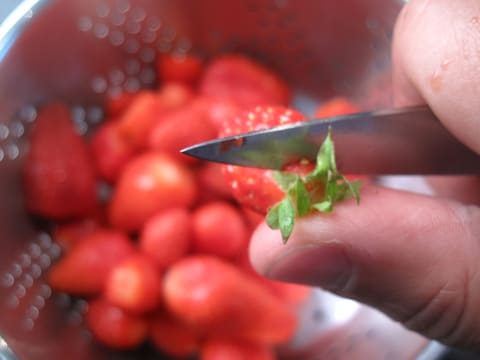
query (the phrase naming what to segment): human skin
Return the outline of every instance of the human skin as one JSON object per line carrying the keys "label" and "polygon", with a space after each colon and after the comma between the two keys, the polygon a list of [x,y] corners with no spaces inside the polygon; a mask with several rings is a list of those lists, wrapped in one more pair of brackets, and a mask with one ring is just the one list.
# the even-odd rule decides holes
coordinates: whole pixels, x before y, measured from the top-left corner
{"label": "human skin", "polygon": [[[362,188],[360,206],[349,200],[337,205],[331,215],[313,215],[297,220],[294,230],[287,244],[283,245],[279,232],[261,224],[252,237],[250,253],[253,264],[260,273],[274,279],[317,286],[375,307],[414,331],[447,344],[480,351],[480,180],[473,177],[427,178],[434,190],[434,196],[422,195],[370,185]],[[464,143],[476,152],[480,153],[480,15],[480,0],[410,0],[400,14],[395,29],[393,47],[393,74],[395,103],[399,106],[428,104],[443,124]]]}

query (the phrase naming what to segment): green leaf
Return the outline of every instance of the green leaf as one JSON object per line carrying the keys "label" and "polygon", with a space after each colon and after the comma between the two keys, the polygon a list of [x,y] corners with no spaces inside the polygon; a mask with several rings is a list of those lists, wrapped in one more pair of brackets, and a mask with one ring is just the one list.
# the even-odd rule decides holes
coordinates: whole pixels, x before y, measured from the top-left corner
{"label": "green leaf", "polygon": [[284,243],[286,243],[291,234],[293,230],[295,217],[295,210],[293,202],[290,196],[286,196],[279,204],[278,213],[279,226],[282,237]]}
{"label": "green leaf", "polygon": [[327,200],[322,202],[314,204],[313,207],[314,208],[319,211],[322,212],[329,212],[333,211],[333,205],[331,201]]}
{"label": "green leaf", "polygon": [[343,175],[342,178],[344,182],[347,186],[350,194],[351,195],[355,198],[357,204],[359,204],[360,200],[360,188],[362,184],[363,183],[359,180],[356,180],[352,182],[351,182],[346,178]]}
{"label": "green leaf", "polygon": [[295,174],[282,172],[274,172],[273,177],[286,194],[285,198],[271,209],[267,215],[267,224],[274,229],[280,229],[283,241],[286,242],[290,236],[293,229],[296,216],[304,216],[315,210],[324,213],[332,212],[334,204],[351,196],[359,203],[360,198],[359,194],[361,182],[357,181],[350,182],[347,178],[338,172],[336,164],[334,146],[331,128],[329,128],[328,133],[318,152],[316,166],[312,172],[304,177]]}
{"label": "green leaf", "polygon": [[328,177],[329,172],[337,173],[337,170],[335,158],[334,145],[332,138],[331,131],[331,126],[329,128],[327,136],[321,146],[316,159],[316,167],[308,177],[309,181],[315,179],[319,179]]}
{"label": "green leaf", "polygon": [[274,179],[285,192],[289,191],[290,187],[295,183],[298,177],[298,175],[291,173],[276,171],[273,172],[273,177]]}
{"label": "green leaf", "polygon": [[269,227],[273,229],[279,229],[280,225],[279,222],[279,204],[281,203],[279,203],[275,205],[268,211],[266,218],[266,222]]}
{"label": "green leaf", "polygon": [[296,208],[298,216],[302,216],[307,215],[310,211],[311,204],[308,192],[302,179],[298,178],[297,179],[295,188]]}

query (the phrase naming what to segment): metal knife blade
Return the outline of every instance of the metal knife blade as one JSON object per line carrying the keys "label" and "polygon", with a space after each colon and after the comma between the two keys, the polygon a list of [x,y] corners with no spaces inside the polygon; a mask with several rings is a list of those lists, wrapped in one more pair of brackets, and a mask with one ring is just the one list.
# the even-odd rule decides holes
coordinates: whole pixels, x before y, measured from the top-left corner
{"label": "metal knife blade", "polygon": [[338,169],[342,172],[353,174],[388,175],[473,174],[480,174],[480,156],[458,141],[441,123],[428,107],[413,107],[409,108],[383,110],[322,119],[314,119],[304,122],[213,140],[184,149],[183,153],[206,160],[249,167],[281,169],[287,164],[305,158],[314,159],[331,126]]}

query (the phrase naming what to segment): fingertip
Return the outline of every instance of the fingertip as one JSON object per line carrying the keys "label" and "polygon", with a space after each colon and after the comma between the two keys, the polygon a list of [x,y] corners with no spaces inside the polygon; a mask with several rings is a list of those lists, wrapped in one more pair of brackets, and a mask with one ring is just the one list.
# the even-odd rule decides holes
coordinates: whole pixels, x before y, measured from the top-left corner
{"label": "fingertip", "polygon": [[271,263],[282,249],[284,246],[279,231],[269,228],[267,224],[264,222],[257,227],[252,236],[249,250],[251,262],[256,271],[263,275],[267,274]]}

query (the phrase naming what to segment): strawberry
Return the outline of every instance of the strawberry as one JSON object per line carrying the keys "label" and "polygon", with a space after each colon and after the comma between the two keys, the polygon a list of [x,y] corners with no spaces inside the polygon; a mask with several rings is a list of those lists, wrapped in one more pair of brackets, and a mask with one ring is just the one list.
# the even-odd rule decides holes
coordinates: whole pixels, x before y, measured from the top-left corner
{"label": "strawberry", "polygon": [[[285,192],[273,177],[274,172],[271,170],[248,168],[230,165],[223,165],[223,173],[228,184],[230,184],[232,194],[239,203],[243,205],[265,214],[271,206],[283,199]],[[280,125],[294,123],[306,120],[304,115],[294,110],[279,106],[274,106],[260,107],[260,106],[250,111],[245,111],[225,122],[220,132],[220,137],[230,136],[247,132],[265,129]]]}
{"label": "strawberry", "polygon": [[101,226],[101,224],[97,219],[88,217],[83,219],[77,220],[73,220],[60,223],[55,226],[53,233],[53,237],[56,242],[61,246],[64,251],[68,251],[74,247]]}
{"label": "strawberry", "polygon": [[88,147],[83,138],[75,132],[69,109],[62,104],[49,104],[40,110],[38,117],[31,131],[30,138],[30,149],[25,159],[23,167],[23,181],[26,208],[34,214],[55,219],[63,219],[88,215],[95,207],[97,203],[96,186],[96,174]]}
{"label": "strawberry", "polygon": [[190,213],[187,209],[179,207],[168,209],[153,216],[147,220],[142,229],[140,234],[139,245],[141,251],[149,257],[156,265],[159,270],[163,270],[184,256],[188,251],[190,247],[192,234],[192,221]]}
{"label": "strawberry", "polygon": [[112,183],[117,179],[126,163],[133,157],[135,152],[125,139],[122,136],[119,130],[119,123],[115,121],[108,121],[103,124],[96,130],[91,139],[91,147],[94,161],[98,174],[106,181]]}
{"label": "strawberry", "polygon": [[159,306],[161,297],[161,278],[159,273],[153,263],[149,258],[142,254],[134,253],[123,261],[119,263],[112,269],[107,278],[104,293],[105,299],[112,304],[132,313],[144,313],[154,310]]}
{"label": "strawberry", "polygon": [[314,116],[319,118],[350,114],[355,113],[360,111],[359,107],[346,98],[342,97],[335,97],[328,100],[319,106],[316,110]]}
{"label": "strawberry", "polygon": [[164,82],[157,93],[159,97],[161,102],[166,109],[170,110],[174,110],[179,109],[185,105],[194,98],[194,94],[191,88],[187,85],[176,82]]}
{"label": "strawberry", "polygon": [[180,150],[191,145],[209,140],[215,138],[216,134],[216,130],[210,122],[207,113],[207,103],[199,99],[196,101],[191,102],[180,109],[165,115],[162,121],[157,123],[152,129],[148,137],[148,144],[151,149],[165,152],[175,157],[184,162],[189,163],[196,161],[195,158],[181,154]]}
{"label": "strawberry", "polygon": [[268,344],[279,344],[288,341],[295,332],[297,324],[295,314],[291,308],[273,295],[263,286],[232,264],[212,256],[200,255],[195,255],[183,259],[171,267],[165,276],[163,291],[166,306],[174,315],[191,326],[199,329],[212,336],[219,335]]}
{"label": "strawberry", "polygon": [[231,200],[231,192],[229,184],[225,180],[222,173],[222,164],[210,162],[204,162],[196,170],[196,178],[202,191],[199,195],[200,197],[200,201],[204,200],[204,202],[214,199],[218,199]]}
{"label": "strawberry", "polygon": [[126,235],[118,231],[103,229],[98,229],[82,240],[56,263],[52,267],[48,275],[49,284],[56,290],[78,295],[94,295],[100,293],[106,284],[106,280],[111,270],[129,256],[134,250],[133,246]]}
{"label": "strawberry", "polygon": [[200,77],[203,71],[203,63],[201,59],[196,56],[188,54],[162,54],[157,61],[157,72],[161,81],[178,82],[185,84],[195,84]]}
{"label": "strawberry", "polygon": [[139,92],[131,102],[128,108],[123,114],[120,119],[119,131],[129,144],[136,149],[145,149],[148,135],[155,124],[161,120],[165,114],[186,104],[193,96],[191,90],[186,86],[179,84],[169,83],[162,86],[158,93],[147,91]]}
{"label": "strawberry", "polygon": [[199,253],[204,253],[227,258],[231,258],[235,256],[247,247],[249,235],[247,226],[239,209],[225,201],[217,201],[208,203],[197,208],[192,214],[193,244],[193,250]]}
{"label": "strawberry", "polygon": [[190,207],[195,203],[198,191],[196,182],[191,170],[167,154],[155,152],[147,152],[133,159],[125,168],[118,181],[109,206],[109,217],[110,223],[119,228],[128,231],[138,231],[149,218],[157,213],[173,207]]}
{"label": "strawberry", "polygon": [[206,67],[205,72],[200,84],[200,93],[210,97],[233,101],[243,108],[250,108],[259,105],[287,105],[290,100],[290,90],[286,82],[268,68],[244,56],[235,54],[227,54],[216,58]]}
{"label": "strawberry", "polygon": [[239,340],[216,338],[206,340],[202,347],[200,355],[200,360],[273,360],[277,359],[273,348],[269,346]]}
{"label": "strawberry", "polygon": [[183,323],[167,312],[161,312],[153,317],[150,328],[150,337],[154,345],[161,351],[170,355],[183,358],[196,354],[200,347],[200,336],[197,331]]}
{"label": "strawberry", "polygon": [[217,131],[217,132],[221,130],[223,126],[224,122],[229,121],[239,113],[242,109],[235,101],[231,100],[216,98],[205,98],[205,101],[208,101],[207,112],[210,122]]}
{"label": "strawberry", "polygon": [[150,91],[142,91],[137,94],[121,117],[120,119],[119,128],[120,133],[130,146],[135,149],[142,149],[144,146],[145,140],[151,128],[164,114],[166,110],[165,110],[160,101],[158,95]]}
{"label": "strawberry", "polygon": [[129,313],[103,299],[97,299],[89,302],[88,310],[86,316],[86,322],[95,339],[104,344],[114,349],[123,350],[132,349],[142,344],[147,339],[148,331],[148,323],[146,319],[138,315]]}
{"label": "strawberry", "polygon": [[[226,180],[231,186],[232,194],[241,205],[250,207],[261,213],[267,214],[267,224],[274,229],[280,229],[283,238],[286,242],[293,229],[295,217],[308,215],[313,211],[330,212],[333,208],[333,204],[353,195],[359,202],[358,189],[360,182],[352,183],[337,171],[335,160],[333,142],[330,131],[318,153],[316,164],[307,158],[292,164],[287,164],[282,172],[262,169],[245,168],[231,165],[223,165]],[[259,106],[253,110],[242,113],[229,122],[225,122],[219,136],[231,136],[242,133],[270,128],[275,126],[289,124],[305,120],[303,115],[293,110],[283,107],[263,107]]]}

